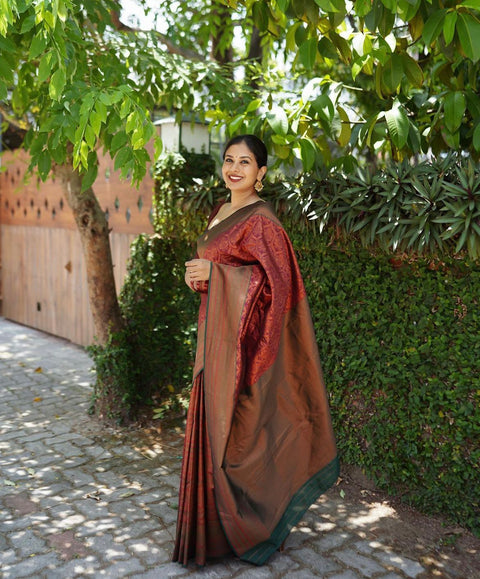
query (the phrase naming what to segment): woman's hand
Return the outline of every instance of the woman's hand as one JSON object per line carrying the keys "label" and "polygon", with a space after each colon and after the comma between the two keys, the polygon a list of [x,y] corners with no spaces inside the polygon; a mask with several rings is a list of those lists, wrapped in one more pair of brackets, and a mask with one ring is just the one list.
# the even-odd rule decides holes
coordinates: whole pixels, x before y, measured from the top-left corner
{"label": "woman's hand", "polygon": [[211,261],[204,259],[193,259],[185,263],[186,269],[185,280],[187,284],[193,289],[197,287],[199,282],[205,282],[209,280],[211,268]]}

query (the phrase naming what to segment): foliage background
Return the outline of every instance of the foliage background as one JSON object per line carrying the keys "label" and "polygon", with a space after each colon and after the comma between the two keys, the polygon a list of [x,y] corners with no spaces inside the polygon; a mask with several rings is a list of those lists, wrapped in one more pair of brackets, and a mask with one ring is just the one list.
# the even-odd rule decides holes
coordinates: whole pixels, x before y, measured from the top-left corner
{"label": "foliage background", "polygon": [[453,259],[435,260],[429,258],[395,259],[387,255],[372,254],[355,246],[328,246],[323,239],[293,232],[292,237],[300,258],[329,393],[335,432],[343,461],[360,466],[378,485],[424,511],[443,515],[479,533],[480,481],[480,365],[478,294],[480,271],[479,265]]}
{"label": "foliage background", "polygon": [[[393,252],[386,240],[387,231],[372,237],[345,217],[353,209],[345,203],[352,180],[345,180],[341,188],[333,175],[328,182],[331,199],[343,199],[342,210],[332,211],[319,234],[320,219],[309,220],[322,204],[322,181],[296,183],[272,182],[263,195],[275,206],[295,246],[309,298],[331,405],[332,417],[342,461],[359,466],[380,487],[426,512],[440,514],[480,534],[480,344],[478,340],[480,264],[465,252],[455,252],[461,232],[440,246],[415,245],[414,250]],[[194,253],[194,239],[200,232],[210,209],[225,193],[218,181],[209,177],[182,177],[182,156],[174,154],[162,161],[156,195],[167,194],[158,202],[157,233],[152,237],[140,236],[134,247],[128,278],[121,294],[121,305],[126,319],[129,348],[134,344],[134,364],[142,378],[129,394],[131,404],[139,400],[161,405],[157,414],[162,417],[188,389],[194,352],[197,298],[183,283],[183,260]],[[458,158],[427,167],[436,178],[447,178],[453,186],[461,182]],[[354,185],[371,191],[372,182],[383,182],[385,188],[396,188],[397,181],[380,174],[354,178]],[[397,197],[410,198],[413,175],[411,171]],[[404,203],[394,204],[406,220]],[[425,178],[427,170],[425,166],[415,170]],[[385,204],[376,204],[370,203],[379,213]],[[446,223],[436,223],[439,232]]]}

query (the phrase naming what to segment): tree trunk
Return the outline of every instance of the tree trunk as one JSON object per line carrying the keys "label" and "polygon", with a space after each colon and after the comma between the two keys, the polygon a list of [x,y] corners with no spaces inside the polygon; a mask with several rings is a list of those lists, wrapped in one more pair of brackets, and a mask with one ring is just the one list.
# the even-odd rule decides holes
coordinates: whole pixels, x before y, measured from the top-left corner
{"label": "tree trunk", "polygon": [[[251,34],[248,58],[249,61],[255,61],[260,65],[262,61],[263,57],[263,49],[261,43],[261,37],[260,32],[258,28],[254,26]],[[250,77],[249,82],[251,88],[257,91],[259,87],[258,81],[254,78]]]}
{"label": "tree trunk", "polygon": [[[67,201],[72,210],[80,236],[86,266],[89,301],[93,317],[96,342],[91,351],[97,369],[91,411],[106,422],[124,423],[130,420],[132,408],[132,392],[135,385],[130,373],[131,363],[131,353],[123,337],[124,320],[121,314],[116,291],[107,220],[92,189],[81,192],[82,178],[70,163],[56,168],[56,174],[60,176]],[[122,359],[120,372],[117,366]]]}
{"label": "tree trunk", "polygon": [[90,307],[92,312],[96,339],[100,345],[104,345],[108,342],[109,333],[118,331],[124,327],[116,292],[109,236],[108,223],[91,187],[82,193],[81,188],[81,176],[71,166],[67,164],[57,168],[56,172],[61,176],[63,189],[68,203],[72,210],[80,236],[86,267]]}

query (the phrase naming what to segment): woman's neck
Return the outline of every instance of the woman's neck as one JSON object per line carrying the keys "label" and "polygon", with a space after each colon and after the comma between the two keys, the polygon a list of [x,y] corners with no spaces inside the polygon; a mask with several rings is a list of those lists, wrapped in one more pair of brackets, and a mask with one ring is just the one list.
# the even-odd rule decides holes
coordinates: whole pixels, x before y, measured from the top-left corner
{"label": "woman's neck", "polygon": [[255,191],[237,192],[231,191],[231,198],[230,203],[232,208],[240,208],[244,206],[248,205],[260,200],[260,198]]}

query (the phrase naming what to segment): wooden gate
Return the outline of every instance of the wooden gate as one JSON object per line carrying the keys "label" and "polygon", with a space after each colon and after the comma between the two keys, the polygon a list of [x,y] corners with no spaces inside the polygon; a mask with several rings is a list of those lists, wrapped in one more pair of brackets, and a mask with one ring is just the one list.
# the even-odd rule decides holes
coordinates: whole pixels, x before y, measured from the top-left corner
{"label": "wooden gate", "polygon": [[[43,183],[35,176],[26,177],[29,158],[23,150],[4,154],[1,159],[2,169],[0,176],[0,292],[3,317],[67,339],[83,346],[94,341],[93,321],[89,306],[85,267],[79,235],[70,209],[66,203],[60,184],[53,179]],[[138,233],[153,233],[150,220],[153,180],[148,174],[138,190],[127,181],[121,181],[117,172],[113,171],[113,161],[107,156],[100,160],[99,171],[94,190],[107,216],[111,230],[110,238],[117,290],[122,286],[131,243]]]}

